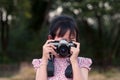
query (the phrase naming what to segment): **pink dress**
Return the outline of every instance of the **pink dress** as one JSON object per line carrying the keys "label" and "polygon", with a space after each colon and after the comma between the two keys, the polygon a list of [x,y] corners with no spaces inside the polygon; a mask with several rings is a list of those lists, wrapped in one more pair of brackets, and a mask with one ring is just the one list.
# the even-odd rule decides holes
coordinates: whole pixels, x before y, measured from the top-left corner
{"label": "pink dress", "polygon": [[[48,80],[72,80],[72,78],[66,78],[64,74],[65,72],[66,67],[69,65],[68,60],[68,58],[55,58],[54,61],[55,70],[54,75],[53,77],[48,77]],[[90,58],[78,57],[78,61],[80,69],[81,68],[88,68],[86,69],[90,70],[90,65],[92,64],[92,60]],[[41,61],[41,59],[33,59],[32,63],[35,70],[37,70],[39,68]]]}

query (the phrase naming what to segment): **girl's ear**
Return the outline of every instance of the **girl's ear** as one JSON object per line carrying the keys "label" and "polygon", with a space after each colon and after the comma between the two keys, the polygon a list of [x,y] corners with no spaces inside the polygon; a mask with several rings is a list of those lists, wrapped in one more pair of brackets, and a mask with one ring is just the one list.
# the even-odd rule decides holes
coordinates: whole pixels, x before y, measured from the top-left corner
{"label": "girl's ear", "polygon": [[49,34],[48,36],[48,40],[53,39],[53,37]]}

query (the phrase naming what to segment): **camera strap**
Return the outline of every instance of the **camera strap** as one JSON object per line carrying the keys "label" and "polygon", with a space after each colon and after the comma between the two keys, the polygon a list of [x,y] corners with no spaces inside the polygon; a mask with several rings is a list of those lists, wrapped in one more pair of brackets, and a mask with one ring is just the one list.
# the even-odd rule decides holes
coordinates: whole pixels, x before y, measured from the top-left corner
{"label": "camera strap", "polygon": [[68,65],[65,71],[65,76],[68,78],[72,78],[73,76],[72,65],[70,65],[72,64]]}
{"label": "camera strap", "polygon": [[[51,55],[51,52],[50,55],[50,59],[48,59],[47,72],[47,76],[50,77],[54,76],[54,60],[55,56]],[[67,67],[65,71],[65,76],[68,78],[72,78],[73,76],[73,74],[72,67],[71,62]]]}
{"label": "camera strap", "polygon": [[50,52],[50,59],[48,59],[47,72],[47,76],[50,77],[54,76],[54,57],[53,54],[52,56]]}

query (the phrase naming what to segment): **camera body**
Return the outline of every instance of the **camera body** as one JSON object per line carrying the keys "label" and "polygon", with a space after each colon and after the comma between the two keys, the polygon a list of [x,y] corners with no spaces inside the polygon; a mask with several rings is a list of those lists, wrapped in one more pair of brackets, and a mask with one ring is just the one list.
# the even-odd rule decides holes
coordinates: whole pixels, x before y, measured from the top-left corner
{"label": "camera body", "polygon": [[59,41],[53,41],[48,43],[55,45],[53,46],[58,47],[54,50],[62,57],[69,57],[71,55],[70,52],[71,47],[76,47],[78,45],[74,44],[71,40],[71,42],[67,42],[67,41],[63,39]]}

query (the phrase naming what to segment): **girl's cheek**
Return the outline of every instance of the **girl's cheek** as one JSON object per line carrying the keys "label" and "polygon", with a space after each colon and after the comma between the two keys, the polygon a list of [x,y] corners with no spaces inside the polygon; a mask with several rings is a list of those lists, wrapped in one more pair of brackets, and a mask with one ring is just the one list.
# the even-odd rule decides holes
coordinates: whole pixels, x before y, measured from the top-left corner
{"label": "girl's cheek", "polygon": [[54,40],[61,40],[63,38],[57,37],[55,37]]}

